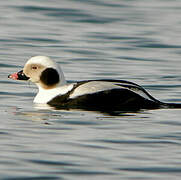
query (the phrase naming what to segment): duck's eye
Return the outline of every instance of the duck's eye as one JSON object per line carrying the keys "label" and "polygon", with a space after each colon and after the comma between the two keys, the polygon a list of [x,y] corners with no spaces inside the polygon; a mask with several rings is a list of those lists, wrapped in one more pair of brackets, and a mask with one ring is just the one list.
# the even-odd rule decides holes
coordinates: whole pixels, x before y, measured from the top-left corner
{"label": "duck's eye", "polygon": [[39,67],[36,66],[32,66],[32,69],[35,70]]}

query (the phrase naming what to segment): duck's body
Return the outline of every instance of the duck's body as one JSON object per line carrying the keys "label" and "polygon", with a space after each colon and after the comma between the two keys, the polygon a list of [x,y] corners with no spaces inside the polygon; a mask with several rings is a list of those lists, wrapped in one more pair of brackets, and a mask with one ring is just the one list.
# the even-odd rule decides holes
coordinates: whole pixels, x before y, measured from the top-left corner
{"label": "duck's body", "polygon": [[140,86],[134,83],[126,81],[120,80],[90,80],[77,82],[69,84],[66,82],[63,74],[58,64],[51,60],[47,57],[43,56],[37,56],[30,59],[25,65],[24,69],[18,73],[15,73],[9,76],[10,78],[20,80],[30,80],[35,83],[39,87],[39,91],[34,100],[35,103],[41,103],[48,104],[55,107],[60,108],[69,109],[74,108],[90,110],[111,111],[136,111],[142,109],[171,108],[180,108],[181,105],[177,104],[173,104],[163,103],[153,97],[145,90]]}
{"label": "duck's body", "polygon": [[146,92],[145,90],[138,86],[134,85],[129,82],[125,81],[113,80],[91,80],[87,81],[83,81],[68,85],[72,89],[64,94],[59,94],[46,103],[59,108],[65,108],[67,109],[72,108],[76,108],[89,110],[112,111],[117,111],[121,110],[128,111],[144,109],[153,109],[158,108],[165,105],[164,104],[155,99]]}

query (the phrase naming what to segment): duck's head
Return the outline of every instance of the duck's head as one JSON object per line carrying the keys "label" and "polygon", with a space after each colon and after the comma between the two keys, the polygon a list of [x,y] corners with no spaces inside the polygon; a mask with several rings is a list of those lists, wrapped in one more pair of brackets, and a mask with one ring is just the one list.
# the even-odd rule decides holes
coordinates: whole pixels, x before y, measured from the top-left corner
{"label": "duck's head", "polygon": [[52,60],[48,57],[44,56],[36,56],[29,59],[22,70],[17,73],[16,73],[9,75],[9,78],[17,80],[29,80],[36,84],[40,87],[44,89],[50,89],[54,88],[58,86],[64,85],[66,82],[63,73],[57,63]]}

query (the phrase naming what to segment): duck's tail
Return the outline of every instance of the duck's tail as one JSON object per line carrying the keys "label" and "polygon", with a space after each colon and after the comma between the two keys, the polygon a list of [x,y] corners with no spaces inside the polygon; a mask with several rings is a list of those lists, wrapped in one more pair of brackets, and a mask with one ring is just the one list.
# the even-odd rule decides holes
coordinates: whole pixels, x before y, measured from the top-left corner
{"label": "duck's tail", "polygon": [[175,103],[163,103],[160,105],[164,108],[178,109],[181,109],[181,104],[177,103],[179,104]]}

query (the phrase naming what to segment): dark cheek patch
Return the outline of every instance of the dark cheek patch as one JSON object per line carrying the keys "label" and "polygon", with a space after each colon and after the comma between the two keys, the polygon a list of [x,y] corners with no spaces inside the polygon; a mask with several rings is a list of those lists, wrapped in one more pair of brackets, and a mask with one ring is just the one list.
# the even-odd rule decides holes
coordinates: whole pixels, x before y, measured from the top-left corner
{"label": "dark cheek patch", "polygon": [[48,69],[45,69],[42,73],[40,77],[41,82],[46,85],[48,86],[52,86],[58,83],[59,81],[59,75],[57,71],[55,69],[51,68],[46,68]]}

